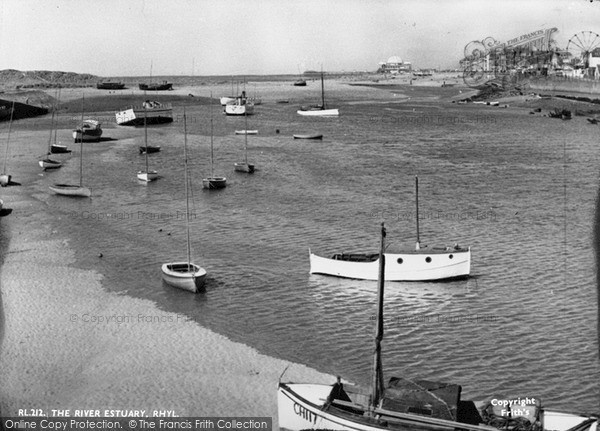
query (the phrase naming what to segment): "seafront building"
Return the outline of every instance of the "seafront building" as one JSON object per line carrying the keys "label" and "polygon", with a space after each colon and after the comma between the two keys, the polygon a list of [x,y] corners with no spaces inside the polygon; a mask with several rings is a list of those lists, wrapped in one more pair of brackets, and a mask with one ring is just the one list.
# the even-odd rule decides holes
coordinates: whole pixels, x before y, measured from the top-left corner
{"label": "seafront building", "polygon": [[393,56],[388,58],[388,60],[379,63],[379,68],[378,72],[381,73],[400,74],[407,73],[411,73],[412,69],[412,65],[411,62],[405,62],[398,56]]}

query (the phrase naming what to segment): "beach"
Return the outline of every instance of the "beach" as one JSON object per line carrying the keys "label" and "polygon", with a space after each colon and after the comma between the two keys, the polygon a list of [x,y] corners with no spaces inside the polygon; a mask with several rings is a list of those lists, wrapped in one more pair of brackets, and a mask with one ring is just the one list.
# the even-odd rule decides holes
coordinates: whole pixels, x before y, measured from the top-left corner
{"label": "beach", "polygon": [[[373,331],[373,283],[307,275],[308,248],[322,251],[369,249],[383,213],[394,243],[413,241],[413,176],[421,175],[424,225],[427,239],[470,244],[474,249],[473,278],[445,283],[392,284],[385,297],[389,313],[384,350],[389,373],[461,382],[467,395],[479,399],[498,393],[540,396],[557,407],[598,407],[591,394],[597,393],[597,360],[588,323],[595,313],[587,299],[594,291],[591,244],[585,240],[596,194],[596,131],[581,117],[566,123],[529,112],[537,106],[550,110],[550,101],[526,96],[506,100],[507,108],[451,103],[474,91],[450,76],[413,80],[405,76],[387,80],[353,76],[325,80],[328,102],[341,107],[340,119],[306,120],[296,114],[297,105],[320,101],[320,82],[312,80],[306,90],[295,89],[288,80],[248,82],[246,92],[263,98],[247,128],[260,130],[256,138],[249,138],[250,159],[258,165],[254,177],[234,175],[231,164],[241,157],[244,139],[232,132],[245,127],[241,119],[215,115],[216,168],[228,175],[228,186],[222,193],[196,192],[197,208],[193,222],[196,254],[209,271],[207,292],[195,295],[161,286],[159,262],[183,249],[181,223],[158,216],[171,215],[182,209],[181,162],[183,105],[187,108],[190,151],[196,184],[208,170],[210,93],[214,98],[231,93],[230,81],[177,85],[172,92],[147,94],[133,87],[121,92],[74,88],[63,89],[60,134],[75,152],[59,172],[41,173],[36,163],[48,140],[49,115],[15,122],[10,150],[9,169],[21,186],[2,188],[0,197],[14,213],[0,220],[2,333],[0,359],[0,413],[13,416],[21,409],[102,409],[171,410],[180,416],[269,416],[277,428],[277,382],[287,367],[282,381],[333,383],[336,375],[364,384],[370,373]],[[136,147],[143,142],[144,129],[115,126],[113,109],[128,96],[174,103],[175,122],[148,130],[149,140],[164,147],[151,164],[164,176],[154,185],[139,185],[134,172],[143,164]],[[86,99],[86,115],[101,117],[107,142],[86,144],[85,179],[93,185],[92,200],[71,200],[50,194],[47,185],[61,178],[77,178],[78,158],[69,130],[79,122],[81,94]],[[540,253],[556,246],[567,226],[576,241],[565,237],[559,249],[561,268],[551,259],[539,262]],[[324,141],[296,143],[291,134],[315,130],[324,133]],[[556,328],[556,309],[573,316]],[[473,324],[463,318],[474,313],[487,318]],[[518,260],[509,252],[522,243]],[[442,88],[445,79],[457,86]]]}
{"label": "beach", "polygon": [[[66,233],[52,228],[47,218],[53,216],[52,210],[31,184],[47,174],[40,173],[34,160],[47,140],[47,132],[40,123],[49,119],[22,119],[22,130],[15,132],[10,150],[10,164],[13,175],[23,185],[3,188],[1,197],[14,212],[1,221],[3,260],[0,275],[1,303],[2,307],[0,365],[0,410],[3,416],[17,416],[19,409],[65,410],[86,409],[131,409],[149,412],[170,410],[179,416],[241,416],[272,417],[274,428],[277,423],[276,387],[279,378],[286,368],[285,380],[334,382],[335,378],[302,365],[266,356],[243,344],[234,342],[199,325],[186,316],[161,310],[151,301],[134,298],[102,289],[103,275],[97,271],[80,269]],[[139,133],[139,129],[112,130],[112,136],[120,139]],[[82,91],[63,92],[64,101],[80,97]],[[86,97],[97,91],[91,88]]]}
{"label": "beach", "polygon": [[[15,218],[9,226],[11,239],[2,268],[1,285],[4,320],[0,365],[1,409],[3,416],[16,416],[19,409],[109,409],[170,410],[181,416],[269,416],[276,422],[276,388],[279,377],[287,367],[286,378],[290,380],[332,382],[332,377],[300,365],[268,357],[247,346],[233,342],[198,325],[184,316],[162,311],[150,302],[107,292],[102,287],[102,274],[78,269],[68,241],[59,233],[45,228],[42,203],[25,195],[25,187],[15,188],[9,194]],[[3,230],[9,224],[3,219]]]}

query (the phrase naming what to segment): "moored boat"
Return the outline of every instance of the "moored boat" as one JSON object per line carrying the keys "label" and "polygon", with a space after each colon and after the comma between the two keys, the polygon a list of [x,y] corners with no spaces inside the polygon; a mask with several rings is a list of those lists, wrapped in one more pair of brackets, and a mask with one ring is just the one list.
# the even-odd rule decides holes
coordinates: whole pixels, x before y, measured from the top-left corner
{"label": "moored boat", "polygon": [[489,431],[493,430],[528,431],[598,431],[598,415],[562,413],[543,409],[541,401],[537,398],[522,397],[491,398],[487,403],[461,399],[462,387],[457,384],[427,380],[411,380],[404,378],[391,377],[385,385],[384,380],[382,356],[382,343],[384,336],[384,296],[386,267],[385,246],[385,226],[381,223],[381,239],[378,257],[378,285],[377,289],[373,357],[370,388],[363,388],[342,383],[340,376],[333,385],[285,382],[279,381],[277,394],[278,402],[278,420],[280,429],[288,431],[323,430],[381,431],[385,430],[402,431],[416,430],[427,431]]}
{"label": "moored boat", "polygon": [[321,92],[322,100],[320,105],[312,106],[305,106],[301,107],[301,109],[297,111],[298,114],[304,116],[339,116],[339,110],[336,108],[328,108],[325,102],[324,81],[323,72],[321,72]]}
{"label": "moored boat", "polygon": [[83,142],[98,142],[101,137],[103,132],[101,127],[101,123],[97,120],[92,119],[88,119],[83,121],[82,126],[78,128],[73,130],[73,136],[74,142],[78,142],[83,137]]}
{"label": "moored boat", "polygon": [[[213,140],[214,132],[213,117],[212,104],[210,107],[210,126],[211,130],[210,145],[210,175],[202,180],[204,190],[205,189],[211,190],[216,189],[221,189],[226,187],[226,178],[221,176],[214,176],[214,149]],[[212,102],[212,92],[210,98]]]}
{"label": "moored boat", "polygon": [[258,130],[236,130],[235,133],[237,135],[256,135],[258,134]]}
{"label": "moored boat", "polygon": [[139,83],[139,89],[145,91],[163,91],[172,90],[173,88],[172,89],[173,84],[166,81],[161,82],[163,83],[153,83],[147,84],[143,83]]}
{"label": "moored boat", "polygon": [[125,84],[120,82],[102,81],[103,82],[98,82],[96,86],[98,88],[96,89],[113,90],[118,90],[123,89],[125,88]]}
{"label": "moored boat", "polygon": [[140,147],[140,151],[145,157],[145,170],[140,170],[137,174],[137,178],[142,181],[149,182],[156,180],[159,176],[156,170],[149,170],[149,161],[148,154],[151,152],[148,147],[148,142],[147,119],[146,112],[144,112],[144,140],[145,144],[143,153],[141,150],[142,147]]}
{"label": "moored boat", "polygon": [[12,209],[10,208],[6,208],[4,207],[4,203],[0,198],[0,217],[2,217],[10,215],[12,213]]}
{"label": "moored boat", "polygon": [[[254,164],[248,163],[248,150],[247,146],[248,140],[248,133],[244,133],[244,162],[238,162],[234,163],[234,171],[242,173],[254,173],[255,169]],[[244,116],[245,124],[245,130],[248,131],[247,124],[247,115]]]}
{"label": "moored boat", "polygon": [[224,111],[227,115],[233,116],[248,115],[252,115],[254,112],[254,105],[247,99],[245,91],[242,91],[241,96],[236,97],[234,101],[226,104]]}
{"label": "moored boat", "polygon": [[139,152],[140,154],[144,154],[149,153],[147,154],[159,152],[161,149],[161,147],[159,146],[152,145],[148,145],[146,146],[139,146]]}
{"label": "moored boat", "polygon": [[204,287],[206,274],[207,274],[206,270],[192,263],[186,262],[174,262],[163,264],[161,268],[163,280],[168,284],[174,287],[194,293],[198,293]]}
{"label": "moored boat", "polygon": [[191,262],[191,248],[190,231],[189,214],[190,216],[188,173],[187,150],[187,139],[186,118],[185,107],[183,116],[184,128],[184,179],[186,199],[186,214],[187,252],[187,261],[166,263],[161,266],[162,278],[166,283],[174,287],[195,293],[199,293],[204,286],[207,271],[199,266]]}
{"label": "moored boat", "polygon": [[299,79],[292,84],[295,86],[306,86],[307,84],[307,82],[303,79]]}
{"label": "moored boat", "polygon": [[[471,253],[470,247],[462,247],[457,244],[453,246],[431,247],[421,245],[419,230],[418,180],[415,176],[415,192],[417,241],[414,249],[393,253],[385,253],[387,261],[385,278],[390,281],[425,281],[442,280],[466,277],[470,275]],[[376,280],[378,276],[379,257],[377,253],[336,253],[330,258],[321,257],[309,252],[311,274],[321,274],[353,279]]]}
{"label": "moored boat", "polygon": [[52,151],[52,141],[54,137],[54,145],[57,141],[57,131],[55,125],[55,116],[57,109],[58,101],[60,97],[60,88],[57,94],[56,103],[53,108],[51,120],[50,134],[48,142],[48,146],[46,155],[37,162],[44,171],[49,170],[61,168],[62,162],[48,158]]}
{"label": "moored boat", "polygon": [[[76,197],[91,197],[91,190],[83,185],[83,139],[80,139],[80,152],[79,181],[79,185],[67,184],[55,184],[48,187],[54,192],[60,195]],[[82,95],[82,123],[84,116],[84,98]]]}
{"label": "moored boat", "polygon": [[91,197],[91,190],[88,188],[81,185],[63,184],[54,184],[48,188],[57,194],[66,196],[81,197]]}
{"label": "moored boat", "polygon": [[319,133],[310,133],[308,134],[294,134],[293,137],[295,139],[310,139],[319,140],[323,138],[323,135]]}
{"label": "moored boat", "polygon": [[53,154],[62,154],[71,153],[71,151],[67,146],[60,144],[52,144],[50,148],[50,152]]}
{"label": "moored boat", "polygon": [[171,104],[161,104],[160,102],[147,100],[140,106],[132,106],[115,113],[116,117],[116,121],[118,125],[133,126],[143,126],[145,122],[144,116],[146,116],[147,125],[156,124],[163,124],[173,122],[172,108]]}

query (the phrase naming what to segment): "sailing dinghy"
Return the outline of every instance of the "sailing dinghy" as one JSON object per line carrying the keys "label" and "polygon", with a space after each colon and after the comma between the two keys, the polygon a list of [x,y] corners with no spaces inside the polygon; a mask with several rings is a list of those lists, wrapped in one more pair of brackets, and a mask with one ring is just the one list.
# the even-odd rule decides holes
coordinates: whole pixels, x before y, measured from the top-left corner
{"label": "sailing dinghy", "polygon": [[327,108],[325,101],[324,82],[323,73],[321,70],[321,92],[322,100],[320,105],[315,106],[303,107],[297,111],[298,114],[304,116],[339,116],[339,110],[336,108]]}
{"label": "sailing dinghy", "polygon": [[[141,154],[144,154],[145,158],[145,170],[140,170],[137,174],[137,178],[142,181],[149,182],[156,180],[158,178],[158,174],[156,170],[149,170],[149,162],[148,155],[151,151],[150,152],[148,148],[147,127],[147,123],[146,108],[144,108],[144,129],[145,151]],[[140,153],[142,148],[140,147]]]}
{"label": "sailing dinghy", "polygon": [[[418,180],[415,176],[417,241],[415,248],[397,253],[385,253],[387,261],[385,278],[391,281],[428,281],[460,278],[469,276],[470,272],[471,254],[470,247],[462,247],[457,244],[453,246],[433,247],[421,245],[419,233]],[[321,257],[309,251],[310,269],[310,274],[321,274],[353,279],[374,280],[378,279],[379,257],[378,253],[336,253],[330,258]]]}
{"label": "sailing dinghy", "polygon": [[212,189],[221,189],[226,187],[226,177],[220,177],[214,175],[214,157],[213,142],[214,128],[213,124],[212,101],[212,92],[210,96],[211,104],[210,108],[211,110],[210,120],[211,132],[210,147],[211,153],[210,160],[211,172],[209,177],[203,178],[203,188],[211,190]]}
{"label": "sailing dinghy", "polygon": [[[91,190],[83,185],[83,139],[80,139],[80,160],[79,181],[79,185],[67,184],[55,184],[49,187],[53,192],[60,195],[76,197],[91,197]],[[84,98],[82,95],[82,121],[83,123],[84,112],[83,108],[84,104]]]}
{"label": "sailing dinghy", "polygon": [[[44,171],[48,170],[57,169],[63,166],[61,162],[48,157],[51,153],[52,143],[52,139],[54,136],[54,144],[56,144],[57,138],[57,131],[55,125],[55,113],[57,109],[57,102],[53,109],[51,119],[50,135],[49,137],[47,155],[38,161],[39,165]],[[60,88],[59,91],[57,101],[59,100]]]}
{"label": "sailing dinghy", "polygon": [[[253,173],[255,169],[254,164],[248,164],[247,145],[247,139],[248,133],[244,133],[244,140],[245,138],[244,147],[244,156],[245,154],[244,162],[238,162],[234,163],[234,170],[237,172],[249,173]],[[245,130],[248,131],[247,124],[247,116],[245,113],[244,117],[245,121]]]}
{"label": "sailing dinghy", "polygon": [[[385,226],[381,224],[381,241],[378,260],[378,278],[376,322],[370,389],[342,383],[340,378],[332,385],[320,384],[281,382],[281,377],[278,387],[278,421],[281,430],[294,431],[306,430],[401,431],[419,430],[424,431],[492,431],[501,429],[507,431],[598,431],[598,415],[575,414],[544,410],[538,398],[510,398],[500,400],[493,398],[490,402],[477,404],[473,401],[461,399],[461,385],[425,380],[412,380],[392,377],[385,386],[381,353],[384,330],[384,288],[387,259],[385,252]],[[499,405],[498,401],[515,400],[508,406]]]}
{"label": "sailing dinghy", "polygon": [[188,173],[186,116],[184,108],[183,120],[184,124],[184,171],[186,199],[186,222],[187,244],[187,261],[166,263],[161,266],[162,276],[163,280],[168,284],[174,287],[192,292],[197,293],[203,288],[207,272],[206,270],[191,262],[191,247],[189,217],[189,190]]}

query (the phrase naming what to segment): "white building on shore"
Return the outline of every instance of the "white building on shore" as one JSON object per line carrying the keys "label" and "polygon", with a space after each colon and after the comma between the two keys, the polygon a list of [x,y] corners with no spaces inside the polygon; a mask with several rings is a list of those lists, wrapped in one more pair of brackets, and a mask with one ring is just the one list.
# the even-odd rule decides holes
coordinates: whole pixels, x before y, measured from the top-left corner
{"label": "white building on shore", "polygon": [[412,70],[412,64],[409,62],[405,62],[398,56],[391,56],[387,61],[379,63],[379,72],[382,73],[400,74],[405,73],[410,73]]}

